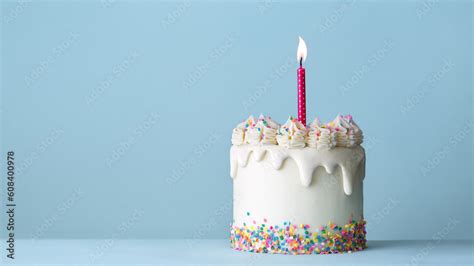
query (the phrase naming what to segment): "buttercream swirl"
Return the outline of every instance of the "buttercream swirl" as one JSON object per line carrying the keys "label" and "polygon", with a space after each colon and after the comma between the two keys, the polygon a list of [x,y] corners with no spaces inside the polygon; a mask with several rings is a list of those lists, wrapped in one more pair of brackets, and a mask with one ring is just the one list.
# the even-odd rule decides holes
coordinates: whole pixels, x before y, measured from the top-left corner
{"label": "buttercream swirl", "polygon": [[246,136],[245,131],[246,132],[248,127],[255,124],[255,120],[253,116],[249,116],[246,120],[241,123],[237,125],[237,127],[233,129],[231,141],[233,145],[241,145],[246,143],[245,134]]}
{"label": "buttercream swirl", "polygon": [[343,116],[339,115],[333,121],[328,124],[336,139],[336,147],[354,147],[361,144],[363,140],[362,132],[355,122],[352,120],[352,116],[350,115]]}
{"label": "buttercream swirl", "polygon": [[253,145],[264,144],[277,144],[276,137],[277,132],[280,125],[274,121],[268,116],[260,115],[257,121],[253,116],[249,116],[246,120],[236,126],[233,130],[232,137],[231,141],[233,145],[238,145],[249,144]]}
{"label": "buttercream swirl", "polygon": [[309,147],[320,149],[330,149],[336,146],[336,140],[335,136],[327,126],[321,124],[318,118],[316,118],[310,125],[310,129],[308,135],[307,143]]}
{"label": "buttercream swirl", "polygon": [[277,132],[280,125],[274,121],[269,117],[265,117],[262,113],[256,123],[248,127],[246,133],[245,137],[246,143],[255,145],[260,144],[277,144],[276,137]]}
{"label": "buttercream swirl", "polygon": [[352,147],[359,145],[363,142],[363,135],[362,131],[355,122],[352,118],[352,116],[350,115],[343,116],[349,123],[351,127],[349,131],[349,138],[351,146]]}
{"label": "buttercream swirl", "polygon": [[295,118],[290,117],[285,124],[280,127],[277,134],[276,138],[279,145],[288,148],[304,148],[306,144],[306,140],[307,130],[305,126]]}

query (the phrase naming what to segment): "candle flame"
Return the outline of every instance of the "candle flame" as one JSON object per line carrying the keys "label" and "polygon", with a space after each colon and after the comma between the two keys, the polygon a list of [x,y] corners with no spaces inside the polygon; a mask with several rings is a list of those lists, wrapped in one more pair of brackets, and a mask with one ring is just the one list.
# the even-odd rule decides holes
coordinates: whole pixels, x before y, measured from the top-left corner
{"label": "candle flame", "polygon": [[305,42],[299,35],[299,43],[297,53],[297,61],[300,62],[300,60],[305,61],[307,56],[307,47]]}

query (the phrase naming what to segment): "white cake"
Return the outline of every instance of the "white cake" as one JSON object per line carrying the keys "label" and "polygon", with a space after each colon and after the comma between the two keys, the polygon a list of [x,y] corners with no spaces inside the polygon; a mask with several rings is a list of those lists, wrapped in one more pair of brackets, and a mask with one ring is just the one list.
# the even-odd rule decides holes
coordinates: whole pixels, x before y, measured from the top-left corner
{"label": "white cake", "polygon": [[231,244],[234,249],[253,252],[295,254],[339,253],[360,250],[366,247],[365,230],[365,222],[363,218],[363,179],[365,175],[365,151],[360,145],[363,139],[361,131],[350,116],[339,116],[333,121],[325,125],[320,124],[317,119],[307,128],[292,117],[282,127],[269,118],[261,115],[257,121],[252,116],[236,127],[233,132],[230,156],[234,195],[233,223],[231,227]]}

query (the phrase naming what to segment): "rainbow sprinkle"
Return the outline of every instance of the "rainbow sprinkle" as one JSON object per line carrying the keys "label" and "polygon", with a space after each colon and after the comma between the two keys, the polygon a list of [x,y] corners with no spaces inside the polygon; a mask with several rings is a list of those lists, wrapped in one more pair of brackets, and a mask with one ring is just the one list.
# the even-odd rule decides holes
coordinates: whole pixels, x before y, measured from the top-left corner
{"label": "rainbow sprinkle", "polygon": [[341,227],[331,223],[326,226],[322,226],[317,230],[311,231],[309,225],[303,224],[297,225],[286,222],[281,226],[277,225],[269,226],[265,224],[257,225],[244,225],[242,228],[231,224],[231,234],[230,239],[231,247],[240,251],[246,251],[260,253],[266,253],[289,254],[295,255],[304,254],[325,254],[349,252],[362,250],[366,247],[366,238],[365,221],[362,219],[358,221],[353,220],[349,223]]}

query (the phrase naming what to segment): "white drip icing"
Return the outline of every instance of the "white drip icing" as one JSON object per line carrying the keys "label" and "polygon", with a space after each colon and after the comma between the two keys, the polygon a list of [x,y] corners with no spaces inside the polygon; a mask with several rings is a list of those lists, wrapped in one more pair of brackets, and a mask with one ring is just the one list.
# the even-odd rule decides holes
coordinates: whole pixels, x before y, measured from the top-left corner
{"label": "white drip icing", "polygon": [[291,149],[286,148],[276,145],[265,145],[261,146],[253,145],[234,146],[231,147],[230,155],[231,163],[231,177],[236,178],[238,167],[246,167],[248,163],[251,153],[254,160],[257,162],[261,162],[267,152],[268,157],[274,169],[279,170],[282,166],[284,161],[288,158],[292,158],[295,162],[299,170],[299,174],[302,185],[307,187],[311,184],[313,172],[319,166],[323,166],[328,174],[333,174],[338,166],[342,169],[343,188],[346,195],[352,195],[352,189],[353,181],[358,171],[359,167],[362,167],[361,176],[363,179],[365,176],[365,153],[363,148],[359,146],[352,148],[346,148],[340,147],[328,150],[318,150],[313,148]]}

